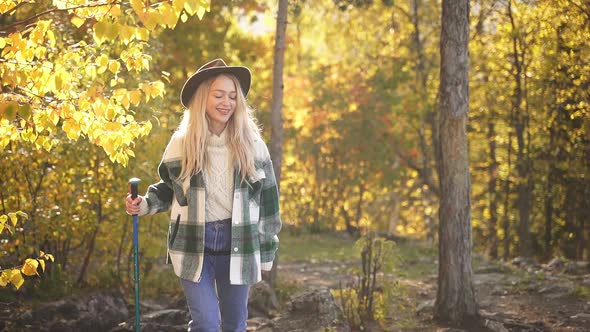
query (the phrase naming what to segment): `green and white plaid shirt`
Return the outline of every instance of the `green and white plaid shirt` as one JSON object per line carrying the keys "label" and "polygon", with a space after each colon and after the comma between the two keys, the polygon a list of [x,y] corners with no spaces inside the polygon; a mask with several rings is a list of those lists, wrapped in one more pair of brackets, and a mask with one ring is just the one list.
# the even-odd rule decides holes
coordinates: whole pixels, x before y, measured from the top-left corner
{"label": "green and white plaid shirt", "polygon": [[[279,203],[278,190],[271,160],[266,144],[260,139],[255,142],[256,152],[255,159],[256,177],[242,182],[239,173],[235,169],[231,237],[230,284],[254,284],[261,280],[261,270],[271,270],[279,240],[277,235],[282,226],[279,211]],[[199,173],[192,176],[189,183],[184,184],[179,178],[181,167],[181,137],[174,133],[165,151],[158,170],[161,181],[149,186],[145,197],[140,206],[140,215],[151,214],[171,210],[170,222],[168,234],[168,256],[176,274],[181,278],[197,282],[200,278],[204,253],[205,205],[206,198],[205,181],[203,174]]]}

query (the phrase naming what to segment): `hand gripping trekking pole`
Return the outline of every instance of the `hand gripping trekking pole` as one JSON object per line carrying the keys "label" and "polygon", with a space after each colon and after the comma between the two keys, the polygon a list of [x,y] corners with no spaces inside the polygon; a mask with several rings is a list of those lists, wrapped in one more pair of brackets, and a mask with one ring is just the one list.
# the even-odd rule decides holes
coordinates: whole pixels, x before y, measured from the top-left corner
{"label": "hand gripping trekking pole", "polygon": [[[135,297],[135,328],[136,332],[140,332],[140,314],[139,291],[139,275],[138,252],[138,217],[135,213],[132,217],[133,217],[133,239],[134,261],[134,275]],[[129,180],[129,190],[132,199],[137,198],[138,194],[138,185],[141,180],[137,178],[133,178]]]}

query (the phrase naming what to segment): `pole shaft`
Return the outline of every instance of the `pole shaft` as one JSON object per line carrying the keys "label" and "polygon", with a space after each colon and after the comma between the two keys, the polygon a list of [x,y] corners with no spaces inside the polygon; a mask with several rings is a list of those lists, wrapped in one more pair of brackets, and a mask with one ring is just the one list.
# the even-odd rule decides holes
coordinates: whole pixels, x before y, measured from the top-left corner
{"label": "pole shaft", "polygon": [[138,251],[138,246],[139,248],[138,239],[138,216],[134,214],[133,219],[133,233],[134,255],[134,270],[135,292],[135,320],[136,332],[140,332],[140,313],[139,290],[139,274]]}
{"label": "pole shaft", "polygon": [[[139,290],[139,273],[138,250],[139,246],[138,235],[138,216],[133,214],[133,234],[134,268],[134,277],[135,299],[135,328],[136,332],[140,332],[140,313]],[[129,189],[132,199],[137,198],[138,194],[138,185],[141,180],[137,178],[133,178],[129,180]]]}

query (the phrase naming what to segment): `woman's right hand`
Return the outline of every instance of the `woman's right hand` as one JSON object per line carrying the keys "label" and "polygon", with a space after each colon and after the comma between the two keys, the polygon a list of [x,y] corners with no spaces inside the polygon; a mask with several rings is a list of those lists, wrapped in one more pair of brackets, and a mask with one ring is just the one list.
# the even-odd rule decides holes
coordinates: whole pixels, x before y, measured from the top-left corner
{"label": "woman's right hand", "polygon": [[130,194],[128,194],[125,202],[126,212],[130,215],[138,215],[140,211],[140,202],[142,201],[142,197],[138,196],[134,199],[132,199]]}

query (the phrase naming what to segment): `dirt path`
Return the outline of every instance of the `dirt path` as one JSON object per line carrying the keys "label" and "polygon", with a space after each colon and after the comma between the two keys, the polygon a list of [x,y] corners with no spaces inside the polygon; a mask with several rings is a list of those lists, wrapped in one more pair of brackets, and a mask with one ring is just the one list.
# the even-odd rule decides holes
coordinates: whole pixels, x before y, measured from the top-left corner
{"label": "dirt path", "polygon": [[[474,284],[481,315],[490,321],[490,331],[544,331],[567,332],[590,332],[590,301],[576,294],[582,290],[590,288],[590,275],[572,276],[561,273],[543,271],[539,268],[517,269],[494,265],[487,265],[476,268],[474,274]],[[432,273],[416,279],[397,279],[407,291],[408,297],[407,301],[412,310],[404,317],[393,317],[386,327],[373,327],[373,331],[437,331],[441,329],[432,322],[432,308],[436,294],[436,275]],[[352,266],[336,261],[314,261],[310,262],[281,263],[279,273],[283,280],[304,288],[327,287],[331,289],[338,289],[340,284],[355,279],[349,272]]]}

